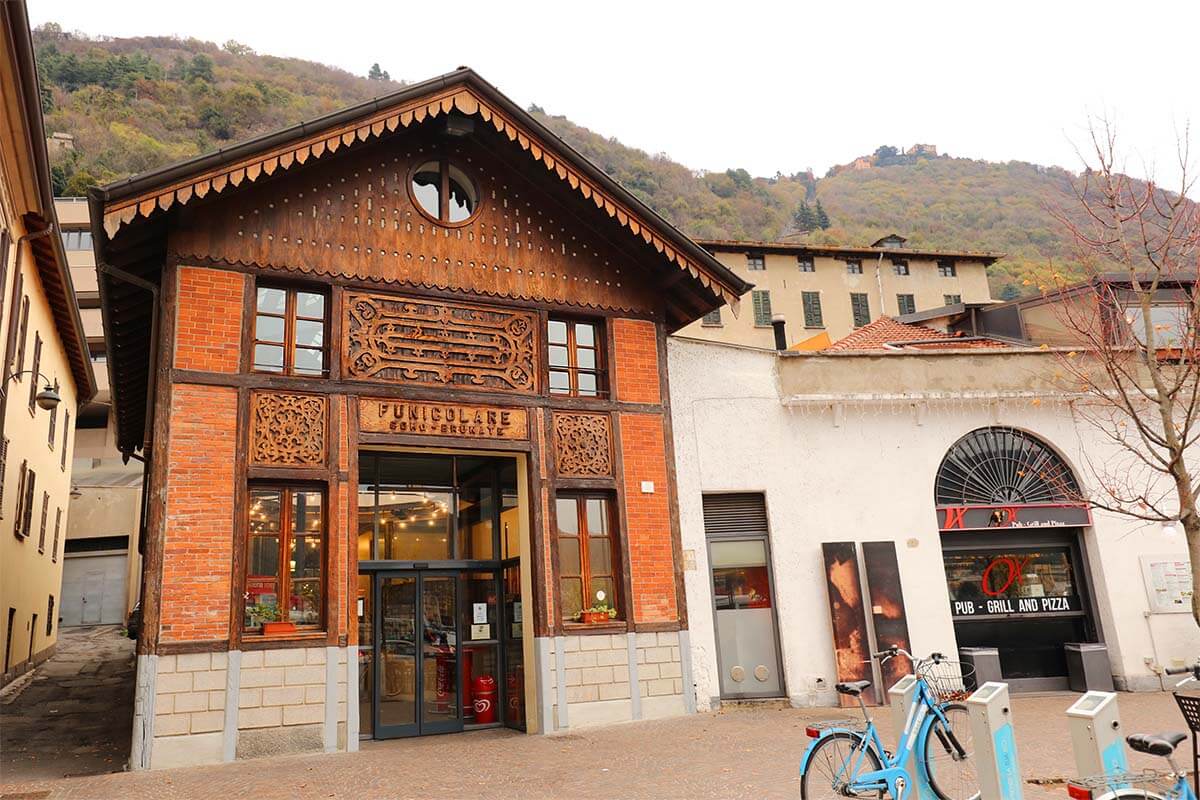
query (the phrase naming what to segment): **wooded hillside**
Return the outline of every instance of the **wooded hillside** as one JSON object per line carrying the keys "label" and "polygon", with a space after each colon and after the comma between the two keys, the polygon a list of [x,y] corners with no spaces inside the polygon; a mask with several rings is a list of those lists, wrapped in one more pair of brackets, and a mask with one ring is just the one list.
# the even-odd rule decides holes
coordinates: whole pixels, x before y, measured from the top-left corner
{"label": "wooded hillside", "polygon": [[[1074,252],[1069,238],[1046,210],[1047,204],[1070,206],[1071,172],[1024,163],[995,163],[948,157],[897,159],[908,162],[859,170],[840,169],[819,180],[810,173],[756,178],[742,169],[697,173],[662,154],[651,155],[532,107],[531,111],[568,143],[589,157],[672,223],[695,237],[772,240],[795,232],[798,224],[813,229],[807,238],[820,243],[867,244],[890,232],[900,232],[915,246],[1006,252],[1009,256],[992,269],[993,294],[999,298],[1032,292],[1054,272],[1072,275]],[[74,136],[74,150],[52,152],[55,192],[66,195],[82,195],[88,187],[223,147],[245,138],[308,119],[398,88],[377,65],[369,64],[371,79],[312,62],[257,54],[232,40],[224,45],[166,37],[98,38],[68,32],[51,23],[34,31],[47,133],[64,132]],[[818,201],[824,223],[815,224]]]}

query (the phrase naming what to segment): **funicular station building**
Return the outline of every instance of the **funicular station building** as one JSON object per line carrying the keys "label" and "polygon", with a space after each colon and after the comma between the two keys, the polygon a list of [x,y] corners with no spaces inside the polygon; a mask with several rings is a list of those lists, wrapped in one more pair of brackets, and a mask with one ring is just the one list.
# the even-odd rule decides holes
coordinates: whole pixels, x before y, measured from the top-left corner
{"label": "funicular station building", "polygon": [[360,737],[411,736],[499,724],[536,733],[587,724],[683,713],[693,707],[665,354],[667,334],[744,295],[750,287],[468,69],[462,69],[390,95],[205,157],[97,189],[90,197],[119,449],[147,463],[143,603],[133,764],[141,769],[307,750],[355,750]]}

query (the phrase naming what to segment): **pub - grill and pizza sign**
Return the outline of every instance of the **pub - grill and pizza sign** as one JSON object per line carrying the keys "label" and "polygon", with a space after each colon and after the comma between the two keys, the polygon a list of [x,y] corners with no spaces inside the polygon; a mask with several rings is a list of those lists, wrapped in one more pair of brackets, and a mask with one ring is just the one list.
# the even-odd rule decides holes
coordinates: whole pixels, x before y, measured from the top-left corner
{"label": "pub - grill and pizza sign", "polygon": [[952,600],[952,615],[956,617],[965,617],[1023,614],[1041,614],[1057,612],[1077,612],[1082,610],[1080,598],[1074,594],[1069,596],[1011,597],[982,598],[968,600],[962,599]]}
{"label": "pub - grill and pizza sign", "polygon": [[1035,504],[1000,506],[942,506],[937,509],[939,529],[943,531],[964,531],[1009,528],[1078,527],[1091,525],[1090,509],[1082,504]]}
{"label": "pub - grill and pizza sign", "polygon": [[467,404],[364,398],[360,402],[360,428],[363,432],[501,439],[528,439],[528,421],[526,409]]}

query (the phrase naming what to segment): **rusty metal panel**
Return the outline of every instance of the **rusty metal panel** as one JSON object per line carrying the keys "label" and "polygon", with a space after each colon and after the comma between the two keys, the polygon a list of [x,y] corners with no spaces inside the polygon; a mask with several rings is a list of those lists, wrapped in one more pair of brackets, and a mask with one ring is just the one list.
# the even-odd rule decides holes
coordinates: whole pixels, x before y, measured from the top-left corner
{"label": "rusty metal panel", "polygon": [[[862,542],[864,564],[877,650],[895,646],[911,651],[909,635],[895,543],[891,541]],[[880,697],[886,696],[886,690],[902,677],[911,673],[912,666],[910,660],[902,656],[888,660],[882,667],[882,683]]]}
{"label": "rusty metal panel", "polygon": [[[855,542],[828,542],[822,544],[826,579],[833,631],[838,682],[873,679],[870,661],[870,649]],[[863,692],[863,701],[873,704],[877,703],[875,689],[873,685]],[[854,698],[839,694],[840,703],[844,706],[856,705]]]}

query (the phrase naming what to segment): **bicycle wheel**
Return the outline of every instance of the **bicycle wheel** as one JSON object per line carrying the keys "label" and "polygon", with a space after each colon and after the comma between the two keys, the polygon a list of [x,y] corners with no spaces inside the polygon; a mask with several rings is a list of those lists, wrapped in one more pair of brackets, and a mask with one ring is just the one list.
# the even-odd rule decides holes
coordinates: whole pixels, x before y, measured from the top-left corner
{"label": "bicycle wheel", "polygon": [[[941,708],[949,727],[936,717],[926,739],[924,758],[931,787],[940,800],[974,800],[980,796],[980,790],[973,739],[969,723],[969,712],[965,705],[958,703],[950,703]],[[962,748],[963,755],[959,755],[955,742]]]}
{"label": "bicycle wheel", "polygon": [[817,746],[808,762],[807,768],[801,777],[801,799],[806,800],[844,800],[848,797],[881,798],[883,792],[848,793],[842,788],[859,775],[881,769],[882,765],[878,755],[869,747],[861,754],[855,750],[861,742],[861,736],[846,732],[837,732],[822,740]]}

